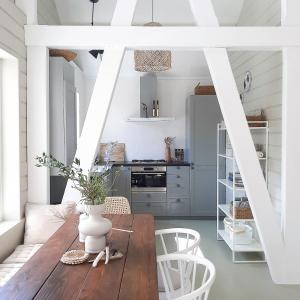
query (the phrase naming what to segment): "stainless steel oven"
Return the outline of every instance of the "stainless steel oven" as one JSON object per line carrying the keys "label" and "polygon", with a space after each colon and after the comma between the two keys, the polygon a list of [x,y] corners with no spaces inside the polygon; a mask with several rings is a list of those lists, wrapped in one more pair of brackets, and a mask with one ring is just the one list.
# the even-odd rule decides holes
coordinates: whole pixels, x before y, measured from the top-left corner
{"label": "stainless steel oven", "polygon": [[166,166],[133,166],[131,169],[131,188],[132,192],[166,192]]}

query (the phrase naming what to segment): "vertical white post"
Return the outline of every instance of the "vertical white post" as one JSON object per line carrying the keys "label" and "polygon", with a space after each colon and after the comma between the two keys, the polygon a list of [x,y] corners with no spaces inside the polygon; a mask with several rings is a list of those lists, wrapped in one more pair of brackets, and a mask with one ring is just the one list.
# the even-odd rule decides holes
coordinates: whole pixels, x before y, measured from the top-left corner
{"label": "vertical white post", "polygon": [[[125,49],[125,47],[105,47],[104,52],[103,59],[99,69],[94,89],[86,117],[84,125],[79,142],[75,157],[81,160],[81,166],[85,173],[89,171],[93,165],[98,148],[99,142],[101,138],[110,106],[115,86],[123,58]],[[76,201],[80,200],[81,196],[79,192],[72,188],[72,183],[69,181],[67,185],[63,200],[64,201]]]}
{"label": "vertical white post", "polygon": [[37,1],[39,0],[16,0],[16,4],[27,16],[27,24],[30,25],[34,25],[38,24],[38,20],[37,7],[38,6]]}
{"label": "vertical white post", "polygon": [[45,47],[28,47],[27,50],[27,133],[28,155],[28,200],[31,202],[47,204],[50,202],[49,171],[47,168],[39,168],[35,167],[35,157],[42,154],[44,152],[49,153],[49,50]]}
{"label": "vertical white post", "polygon": [[[300,165],[300,139],[297,137],[299,133],[299,119],[300,104],[299,93],[300,63],[300,48],[295,47],[283,49],[283,60],[282,119],[282,223],[286,248],[285,258],[286,256],[285,269],[285,276],[289,283],[299,283],[300,279],[299,269],[300,261],[300,243],[298,237],[300,226],[298,213],[300,209],[300,191],[298,186],[298,182]],[[282,0],[282,26],[300,26],[299,14],[300,8],[300,0]]]}

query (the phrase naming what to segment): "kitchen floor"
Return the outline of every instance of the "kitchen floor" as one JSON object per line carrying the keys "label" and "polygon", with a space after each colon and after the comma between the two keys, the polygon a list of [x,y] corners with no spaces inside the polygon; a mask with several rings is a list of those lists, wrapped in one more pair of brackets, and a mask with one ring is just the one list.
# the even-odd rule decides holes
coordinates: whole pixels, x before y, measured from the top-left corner
{"label": "kitchen floor", "polygon": [[278,285],[274,284],[271,278],[266,264],[233,264],[231,261],[231,251],[223,241],[216,241],[216,221],[212,220],[161,220],[156,220],[156,229],[179,227],[191,228],[200,232],[201,238],[201,249],[205,256],[214,263],[216,270],[216,280],[212,288],[209,296],[209,300],[264,300],[268,299],[277,300],[300,300],[300,285],[296,286],[286,285]]}

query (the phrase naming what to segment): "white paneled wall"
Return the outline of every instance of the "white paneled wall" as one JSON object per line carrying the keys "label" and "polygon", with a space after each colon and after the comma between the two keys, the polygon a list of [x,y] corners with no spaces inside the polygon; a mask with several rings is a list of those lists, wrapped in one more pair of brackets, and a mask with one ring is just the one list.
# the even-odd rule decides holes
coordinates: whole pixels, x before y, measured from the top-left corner
{"label": "white paneled wall", "polygon": [[[259,109],[263,109],[269,122],[270,129],[269,154],[269,190],[275,207],[278,212],[281,210],[281,127],[282,101],[282,59],[281,52],[235,52],[230,55],[230,58],[238,88],[242,92],[242,86],[245,73],[248,69],[252,72],[253,78],[252,89],[245,97],[244,108],[246,113],[250,113]],[[280,25],[280,0],[245,0],[238,26],[253,26],[257,25],[262,26],[276,26]]]}
{"label": "white paneled wall", "polygon": [[38,0],[38,23],[41,25],[59,25],[60,23],[60,21],[56,6],[53,0]]}
{"label": "white paneled wall", "polygon": [[26,130],[26,80],[27,82],[26,73],[26,48],[24,44],[25,35],[24,34],[24,25],[26,21],[26,17],[20,9],[16,7],[13,1],[7,0],[0,0],[0,47],[19,59],[19,76],[20,98],[20,113],[21,147],[20,151],[21,163],[21,204],[25,203],[27,199],[27,153]]}
{"label": "white paneled wall", "polygon": [[244,5],[240,17],[239,21],[237,25],[240,26],[279,26],[281,18],[281,0],[244,0]]}

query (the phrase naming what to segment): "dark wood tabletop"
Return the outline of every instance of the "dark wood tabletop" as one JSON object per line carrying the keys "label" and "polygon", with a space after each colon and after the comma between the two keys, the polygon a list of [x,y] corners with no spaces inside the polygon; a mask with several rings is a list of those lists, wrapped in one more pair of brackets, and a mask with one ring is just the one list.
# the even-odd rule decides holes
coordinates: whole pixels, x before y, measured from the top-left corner
{"label": "dark wood tabletop", "polygon": [[125,300],[158,300],[158,294],[155,243],[154,228],[154,218],[150,215],[115,215],[107,216],[112,222],[114,228],[133,230],[133,233],[112,230],[109,240],[113,247],[121,251],[125,256],[121,259],[110,261],[107,266],[101,261],[95,269],[90,262],[77,265],[65,265],[60,262],[60,258],[67,250],[84,249],[84,245],[78,241],[78,216],[73,215],[64,224],[21,269],[0,291],[0,299],[25,299],[62,299]]}

